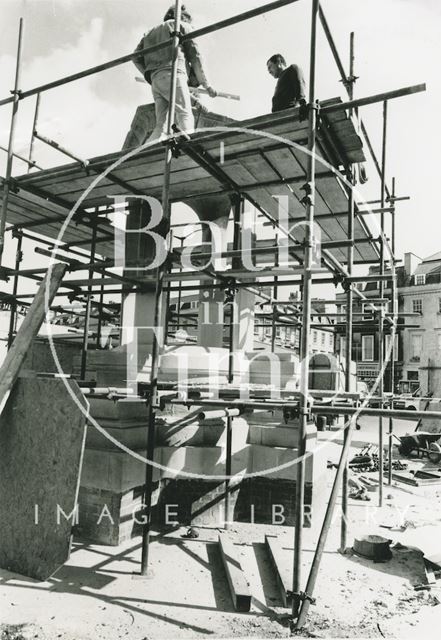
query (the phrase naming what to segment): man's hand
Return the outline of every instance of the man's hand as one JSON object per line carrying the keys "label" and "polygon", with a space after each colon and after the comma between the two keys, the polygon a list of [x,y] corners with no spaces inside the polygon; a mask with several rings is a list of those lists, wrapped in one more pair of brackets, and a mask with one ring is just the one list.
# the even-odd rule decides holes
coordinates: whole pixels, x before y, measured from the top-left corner
{"label": "man's hand", "polygon": [[309,117],[309,105],[307,104],[305,99],[301,99],[299,105],[299,120],[302,121],[307,120]]}
{"label": "man's hand", "polygon": [[208,85],[205,88],[208,94],[211,98],[213,98],[217,97],[217,91],[212,87]]}
{"label": "man's hand", "polygon": [[198,109],[203,113],[208,113],[208,108],[204,105],[203,105],[195,94],[191,93],[191,99],[192,107]]}

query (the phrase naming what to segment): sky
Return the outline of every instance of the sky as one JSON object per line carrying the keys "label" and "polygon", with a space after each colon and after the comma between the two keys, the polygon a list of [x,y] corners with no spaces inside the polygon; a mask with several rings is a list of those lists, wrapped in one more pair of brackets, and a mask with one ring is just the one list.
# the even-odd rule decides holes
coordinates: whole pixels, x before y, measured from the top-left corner
{"label": "sky", "polygon": [[[355,73],[358,77],[354,95],[361,97],[426,81],[427,92],[389,102],[387,178],[396,177],[397,195],[410,197],[410,201],[399,204],[397,211],[397,254],[399,258],[409,250],[423,258],[441,250],[436,186],[439,181],[438,147],[440,140],[441,90],[439,77],[441,8],[440,0],[323,0],[322,5],[345,66],[349,57],[349,32],[355,31]],[[0,98],[7,97],[13,86],[19,17],[24,19],[21,89],[27,89],[132,52],[145,32],[162,20],[171,0],[0,0]],[[240,120],[269,112],[275,83],[266,71],[266,59],[278,51],[290,62],[300,64],[308,78],[311,0],[300,0],[292,5],[203,37],[198,41],[206,62],[210,82],[216,89],[241,95],[241,102],[206,98],[209,109]],[[135,82],[137,71],[131,62],[42,94],[38,131],[75,152],[79,157],[88,158],[120,149],[137,107],[152,100],[149,86]],[[264,4],[266,0],[189,0],[187,6],[193,15],[196,28]],[[346,97],[338,72],[322,31],[319,26],[317,57],[317,97],[322,100],[337,96]],[[15,151],[27,155],[31,131],[35,97],[20,102],[15,144]],[[381,103],[363,108],[361,114],[378,153],[381,145]],[[63,164],[67,159],[37,141],[34,157],[43,168]],[[0,107],[0,145],[7,147],[11,105]],[[370,168],[371,178],[362,192],[367,198],[379,198],[379,184]],[[25,173],[27,167],[19,162],[14,165],[14,174]],[[5,173],[5,155],[0,149],[0,175]],[[13,262],[13,246],[6,250],[6,265]],[[30,260],[37,265],[34,254]]]}

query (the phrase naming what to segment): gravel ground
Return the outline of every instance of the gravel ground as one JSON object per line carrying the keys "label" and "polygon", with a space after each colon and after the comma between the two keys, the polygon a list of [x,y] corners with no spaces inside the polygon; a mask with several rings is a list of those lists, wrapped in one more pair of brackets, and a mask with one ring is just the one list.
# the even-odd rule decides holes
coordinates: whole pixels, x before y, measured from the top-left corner
{"label": "gravel ground", "polygon": [[[289,610],[283,608],[275,577],[264,546],[264,534],[277,534],[282,541],[287,565],[292,566],[293,529],[288,527],[236,524],[228,532],[235,544],[253,595],[250,613],[242,614],[234,611],[216,541],[219,533],[217,529],[200,529],[200,538],[193,540],[182,540],[183,529],[166,535],[157,533],[152,539],[150,561],[153,578],[139,579],[140,539],[134,539],[119,549],[79,543],[75,544],[70,561],[47,582],[42,583],[0,570],[0,640],[117,640],[178,639],[205,636],[220,637],[281,638],[289,636]],[[311,607],[307,627],[301,632],[301,637],[346,638],[377,638],[438,637],[441,626],[441,607],[438,603],[439,590],[415,591],[414,586],[425,581],[423,554],[419,549],[401,544],[404,534],[399,527],[404,524],[415,530],[429,523],[441,526],[441,488],[400,485],[385,488],[384,507],[377,507],[377,492],[370,493],[371,501],[363,502],[350,499],[349,547],[359,534],[378,534],[392,539],[392,559],[382,564],[348,553],[340,554],[340,506],[330,531],[315,591],[316,604]],[[305,583],[314,552],[318,529],[304,529],[303,583]],[[337,460],[340,446],[329,444],[329,460]],[[330,489],[335,471],[327,470]],[[426,462],[416,461],[411,466],[425,466]]]}

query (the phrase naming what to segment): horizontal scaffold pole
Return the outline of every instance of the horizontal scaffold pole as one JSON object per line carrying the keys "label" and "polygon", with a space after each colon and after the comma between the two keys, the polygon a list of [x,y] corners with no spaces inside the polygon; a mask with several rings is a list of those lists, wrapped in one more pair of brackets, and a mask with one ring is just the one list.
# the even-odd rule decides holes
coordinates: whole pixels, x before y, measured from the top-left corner
{"label": "horizontal scaffold pole", "polygon": [[[15,152],[13,152],[13,156],[18,159],[27,164],[30,168],[34,168],[35,167],[37,169],[42,170],[44,169],[35,162],[36,161],[30,160],[19,154]],[[0,145],[0,150],[5,151],[7,154],[8,150],[8,149]]]}
{"label": "horizontal scaffold pole", "polygon": [[[29,90],[20,92],[19,99],[23,99],[30,96],[58,87],[94,74],[104,71],[128,62],[141,55],[161,50],[170,46],[169,40],[141,50],[135,53],[128,54],[102,64],[87,69]],[[278,0],[252,10],[237,15],[232,17],[193,31],[186,36],[181,38],[181,41],[194,39],[261,15],[298,1],[299,0]],[[0,100],[0,106],[13,102],[14,97],[9,97],[4,99]]]}
{"label": "horizontal scaffold pole", "polygon": [[320,112],[325,114],[342,110],[347,110],[381,102],[417,93],[426,91],[426,83],[410,86],[361,98],[356,99],[333,105],[323,106]]}
{"label": "horizontal scaffold pole", "polygon": [[[414,421],[421,419],[437,419],[441,421],[441,411],[421,411],[363,407],[351,407],[346,404],[338,406],[332,406],[324,404],[313,404],[310,408],[311,413],[315,415],[357,415],[381,417],[381,416]],[[299,404],[299,400],[295,401],[281,400],[282,399],[268,400],[261,399],[253,400],[201,400],[197,399],[189,401],[184,400],[172,399],[169,404],[175,404],[190,407],[194,406],[201,407],[205,406],[215,408],[230,407],[228,408],[267,409],[269,411],[273,409],[281,409],[298,408]]]}
{"label": "horizontal scaffold pole", "polygon": [[89,164],[89,160],[84,160],[75,155],[74,153],[68,150],[55,141],[50,139],[46,137],[34,130],[33,133],[34,137],[51,147],[57,150],[61,153],[80,163],[85,167]]}

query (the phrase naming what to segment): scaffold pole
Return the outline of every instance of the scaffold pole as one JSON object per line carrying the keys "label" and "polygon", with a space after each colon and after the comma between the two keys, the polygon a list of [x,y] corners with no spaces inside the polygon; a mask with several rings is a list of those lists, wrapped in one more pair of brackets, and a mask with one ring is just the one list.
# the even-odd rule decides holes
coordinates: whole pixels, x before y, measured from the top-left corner
{"label": "scaffold pole", "polygon": [[303,280],[303,326],[301,334],[301,377],[300,381],[301,399],[298,450],[295,511],[295,526],[293,568],[293,597],[292,612],[293,618],[298,618],[302,602],[301,581],[304,515],[304,498],[306,435],[308,421],[310,417],[309,400],[309,367],[312,290],[312,273],[314,221],[316,133],[317,119],[317,106],[315,94],[316,69],[317,20],[319,5],[319,0],[313,0],[311,16],[310,57],[309,94],[308,142],[306,197],[305,254]]}
{"label": "scaffold pole", "polygon": [[[158,400],[159,349],[163,342],[161,335],[161,324],[162,320],[164,279],[167,268],[167,260],[158,267],[155,297],[154,326],[151,359],[150,390],[148,409],[147,456],[144,496],[144,519],[142,537],[141,575],[148,576],[149,549],[152,518],[153,466],[155,450],[156,424],[156,415]],[[170,138],[175,117],[176,103],[176,87],[180,38],[182,0],[175,0],[175,27],[172,42],[173,54],[168,118],[167,123],[167,134],[169,138],[166,146],[162,198],[163,217],[166,242],[169,234],[170,218],[170,188],[171,166],[173,158],[172,140]]]}
{"label": "scaffold pole", "polygon": [[[354,317],[353,310],[354,299],[353,294],[353,287],[352,283],[347,283],[346,288],[346,333],[345,358],[346,362],[345,389],[347,392],[351,392],[351,373],[353,336],[353,321]],[[351,185],[349,189],[347,227],[347,235],[350,242],[347,252],[347,270],[350,277],[353,272],[354,250],[355,199],[354,196],[354,189],[356,182],[354,167],[353,165],[347,168],[348,180]],[[348,501],[348,489],[349,469],[346,461],[343,468],[342,483],[342,510],[340,551],[344,553],[347,543]],[[349,75],[347,79],[347,87],[349,96],[352,101],[354,94],[354,33],[351,31],[350,38]],[[345,415],[344,442],[348,438],[349,426],[352,420],[351,416]]]}
{"label": "scaffold pole", "polygon": [[20,18],[18,40],[16,64],[15,77],[13,96],[10,101],[13,101],[8,147],[6,172],[4,184],[2,206],[0,220],[0,265],[2,264],[2,260],[4,248],[5,232],[6,219],[9,201],[10,185],[14,153],[14,149],[15,129],[20,96],[19,86],[20,82],[21,66],[21,59],[23,32],[23,18]]}

